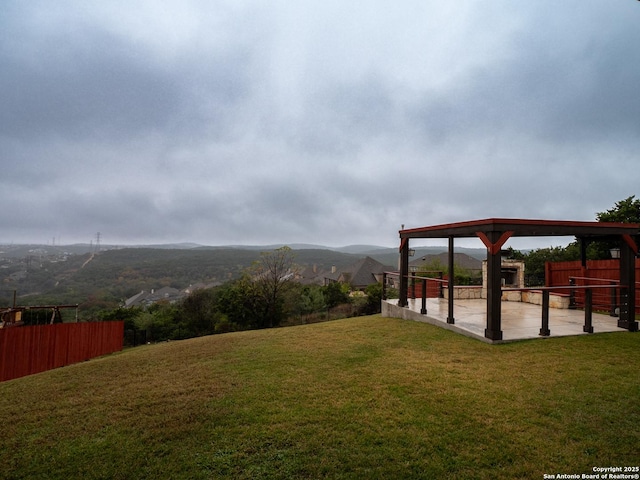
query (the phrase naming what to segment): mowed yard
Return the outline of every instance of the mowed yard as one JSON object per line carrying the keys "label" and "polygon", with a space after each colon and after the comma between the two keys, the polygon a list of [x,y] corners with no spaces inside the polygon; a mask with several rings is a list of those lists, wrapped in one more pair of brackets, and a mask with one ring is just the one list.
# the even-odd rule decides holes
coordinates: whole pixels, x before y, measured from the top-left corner
{"label": "mowed yard", "polygon": [[0,384],[0,479],[140,479],[144,478],[191,479],[329,478],[334,479],[542,479],[545,474],[591,474],[593,467],[640,465],[640,333],[619,333],[539,340],[492,346],[422,323],[370,316],[296,327],[234,333],[140,347],[94,360]]}

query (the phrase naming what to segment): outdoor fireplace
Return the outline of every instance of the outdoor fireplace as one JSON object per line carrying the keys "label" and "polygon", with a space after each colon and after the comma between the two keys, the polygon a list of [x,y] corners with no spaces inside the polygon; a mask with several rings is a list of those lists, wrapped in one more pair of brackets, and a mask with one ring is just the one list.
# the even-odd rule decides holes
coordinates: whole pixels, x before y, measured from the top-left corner
{"label": "outdoor fireplace", "polygon": [[[501,286],[504,288],[524,288],[525,284],[524,279],[524,275],[525,265],[523,261],[508,259],[502,259],[501,266]],[[485,259],[482,265],[483,284],[482,285],[482,298],[486,298],[487,292],[487,263]],[[502,300],[520,301],[520,292],[503,291],[502,296]]]}

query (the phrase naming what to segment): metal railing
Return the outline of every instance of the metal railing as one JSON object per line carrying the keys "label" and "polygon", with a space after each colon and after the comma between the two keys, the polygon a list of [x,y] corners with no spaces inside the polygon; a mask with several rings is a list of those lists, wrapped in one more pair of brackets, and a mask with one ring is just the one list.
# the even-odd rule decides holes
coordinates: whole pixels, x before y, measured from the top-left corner
{"label": "metal railing", "polygon": [[[442,274],[437,278],[433,277],[426,277],[414,274],[410,274],[406,276],[409,282],[407,297],[414,300],[416,299],[416,284],[419,284],[420,288],[420,297],[422,301],[421,310],[421,314],[427,314],[426,302],[428,289],[428,282],[432,282],[438,284],[438,295],[430,298],[443,298],[445,297],[444,293],[445,285],[448,285],[448,280],[443,278]],[[400,272],[383,272],[383,283],[382,300],[388,300],[387,290],[389,278],[400,278]],[[466,285],[461,285],[459,286],[455,286],[452,288],[471,288]],[[441,274],[442,272],[434,272]]]}
{"label": "metal railing", "polygon": [[[581,286],[577,282],[583,281],[586,282],[602,282],[604,286],[609,286],[609,293],[604,292],[593,297],[593,307],[603,310],[608,310],[611,316],[617,317],[619,314],[620,300],[617,294],[620,290],[620,281],[616,279],[571,276],[569,279],[569,285],[575,287]],[[579,308],[581,304],[575,288],[572,288],[569,293],[570,299],[570,308],[574,309]],[[638,292],[640,289],[640,282],[635,282],[636,298],[638,298]]]}
{"label": "metal railing", "polygon": [[[603,289],[610,289],[611,285],[585,285],[581,286],[573,285],[568,286],[541,287],[533,288],[503,288],[502,291],[521,291],[542,292],[542,311],[541,326],[539,336],[550,336],[549,320],[550,294],[559,290],[568,290],[570,296],[572,291],[579,290],[584,290],[584,319],[583,332],[590,333],[594,333],[593,324],[593,292]],[[619,284],[616,288],[620,288]]]}

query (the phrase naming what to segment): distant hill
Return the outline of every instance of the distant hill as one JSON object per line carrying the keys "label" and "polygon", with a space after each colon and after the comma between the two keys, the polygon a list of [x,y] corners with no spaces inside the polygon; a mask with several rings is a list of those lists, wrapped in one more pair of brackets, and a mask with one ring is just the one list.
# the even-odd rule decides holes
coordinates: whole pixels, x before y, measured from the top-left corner
{"label": "distant hill", "polygon": [[[410,261],[410,265],[418,267],[426,263],[435,262],[443,266],[443,267],[448,265],[449,256],[447,252],[443,252],[438,254],[428,254],[415,257]],[[462,268],[472,270],[482,270],[482,260],[476,258],[461,252],[454,252],[454,264]]]}
{"label": "distant hill", "polygon": [[[124,245],[103,244],[98,246],[91,244],[51,245],[43,244],[14,244],[0,245],[0,257],[17,257],[29,255],[36,251],[40,254],[60,254],[67,253],[76,255],[114,250],[131,249],[187,250],[209,250],[213,249],[220,250],[243,250],[268,251],[287,246],[295,250],[329,250],[349,254],[374,256],[379,255],[398,254],[398,248],[372,245],[349,245],[341,247],[333,247],[316,244],[295,243],[291,244],[245,245],[205,245],[189,242],[156,244]],[[447,251],[447,246],[436,246],[422,247],[415,247],[416,255],[435,254]],[[473,248],[455,247],[456,252],[461,252],[476,258],[485,258],[487,250],[480,248]]]}
{"label": "distant hill", "polygon": [[[74,254],[64,247],[40,246],[0,248],[0,306],[9,305],[16,290],[21,305],[52,304],[84,304],[90,299],[94,302],[115,305],[142,290],[156,289],[166,286],[182,289],[197,283],[211,284],[222,283],[239,277],[245,269],[258,259],[264,248],[249,248],[203,247],[178,249],[149,247],[122,248]],[[295,250],[297,264],[304,266],[315,266],[318,271],[329,270],[333,267],[341,268],[357,261],[360,256],[324,249],[309,249]]]}
{"label": "distant hill", "polygon": [[[11,304],[15,290],[21,305],[64,304],[94,305],[94,308],[113,308],[125,299],[143,290],[157,289],[165,286],[182,289],[196,283],[219,284],[239,277],[243,271],[259,258],[261,252],[275,249],[284,245],[242,246],[206,246],[190,243],[121,247],[103,244],[98,252],[91,244],[65,245],[0,245],[0,307]],[[291,244],[297,264],[303,267],[312,267],[319,272],[328,271],[335,267],[339,270],[368,255],[383,264],[398,267],[399,249],[368,245],[354,245],[337,248],[325,247],[309,244]],[[446,247],[416,247],[412,260],[429,255],[437,255],[446,251]],[[484,259],[485,250],[457,248],[455,253],[465,253],[473,258]]]}
{"label": "distant hill", "polygon": [[[379,248],[379,249],[361,252],[361,255],[367,255],[387,265],[398,265],[399,251],[397,248]],[[416,247],[413,256],[409,259],[412,261],[427,256],[436,256],[447,252],[447,247],[431,246],[429,247]],[[486,249],[479,249],[459,247],[460,248],[454,248],[454,253],[461,253],[480,261],[486,259]]]}

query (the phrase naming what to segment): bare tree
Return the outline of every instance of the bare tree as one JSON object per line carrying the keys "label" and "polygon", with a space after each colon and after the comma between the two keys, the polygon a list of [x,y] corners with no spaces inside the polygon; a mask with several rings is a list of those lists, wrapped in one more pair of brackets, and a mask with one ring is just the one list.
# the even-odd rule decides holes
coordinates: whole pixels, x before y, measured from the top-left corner
{"label": "bare tree", "polygon": [[275,250],[261,253],[260,259],[253,265],[254,279],[263,303],[262,316],[260,322],[262,327],[273,327],[279,325],[284,316],[284,295],[294,279],[298,269],[295,264],[295,254],[291,248],[285,246]]}

